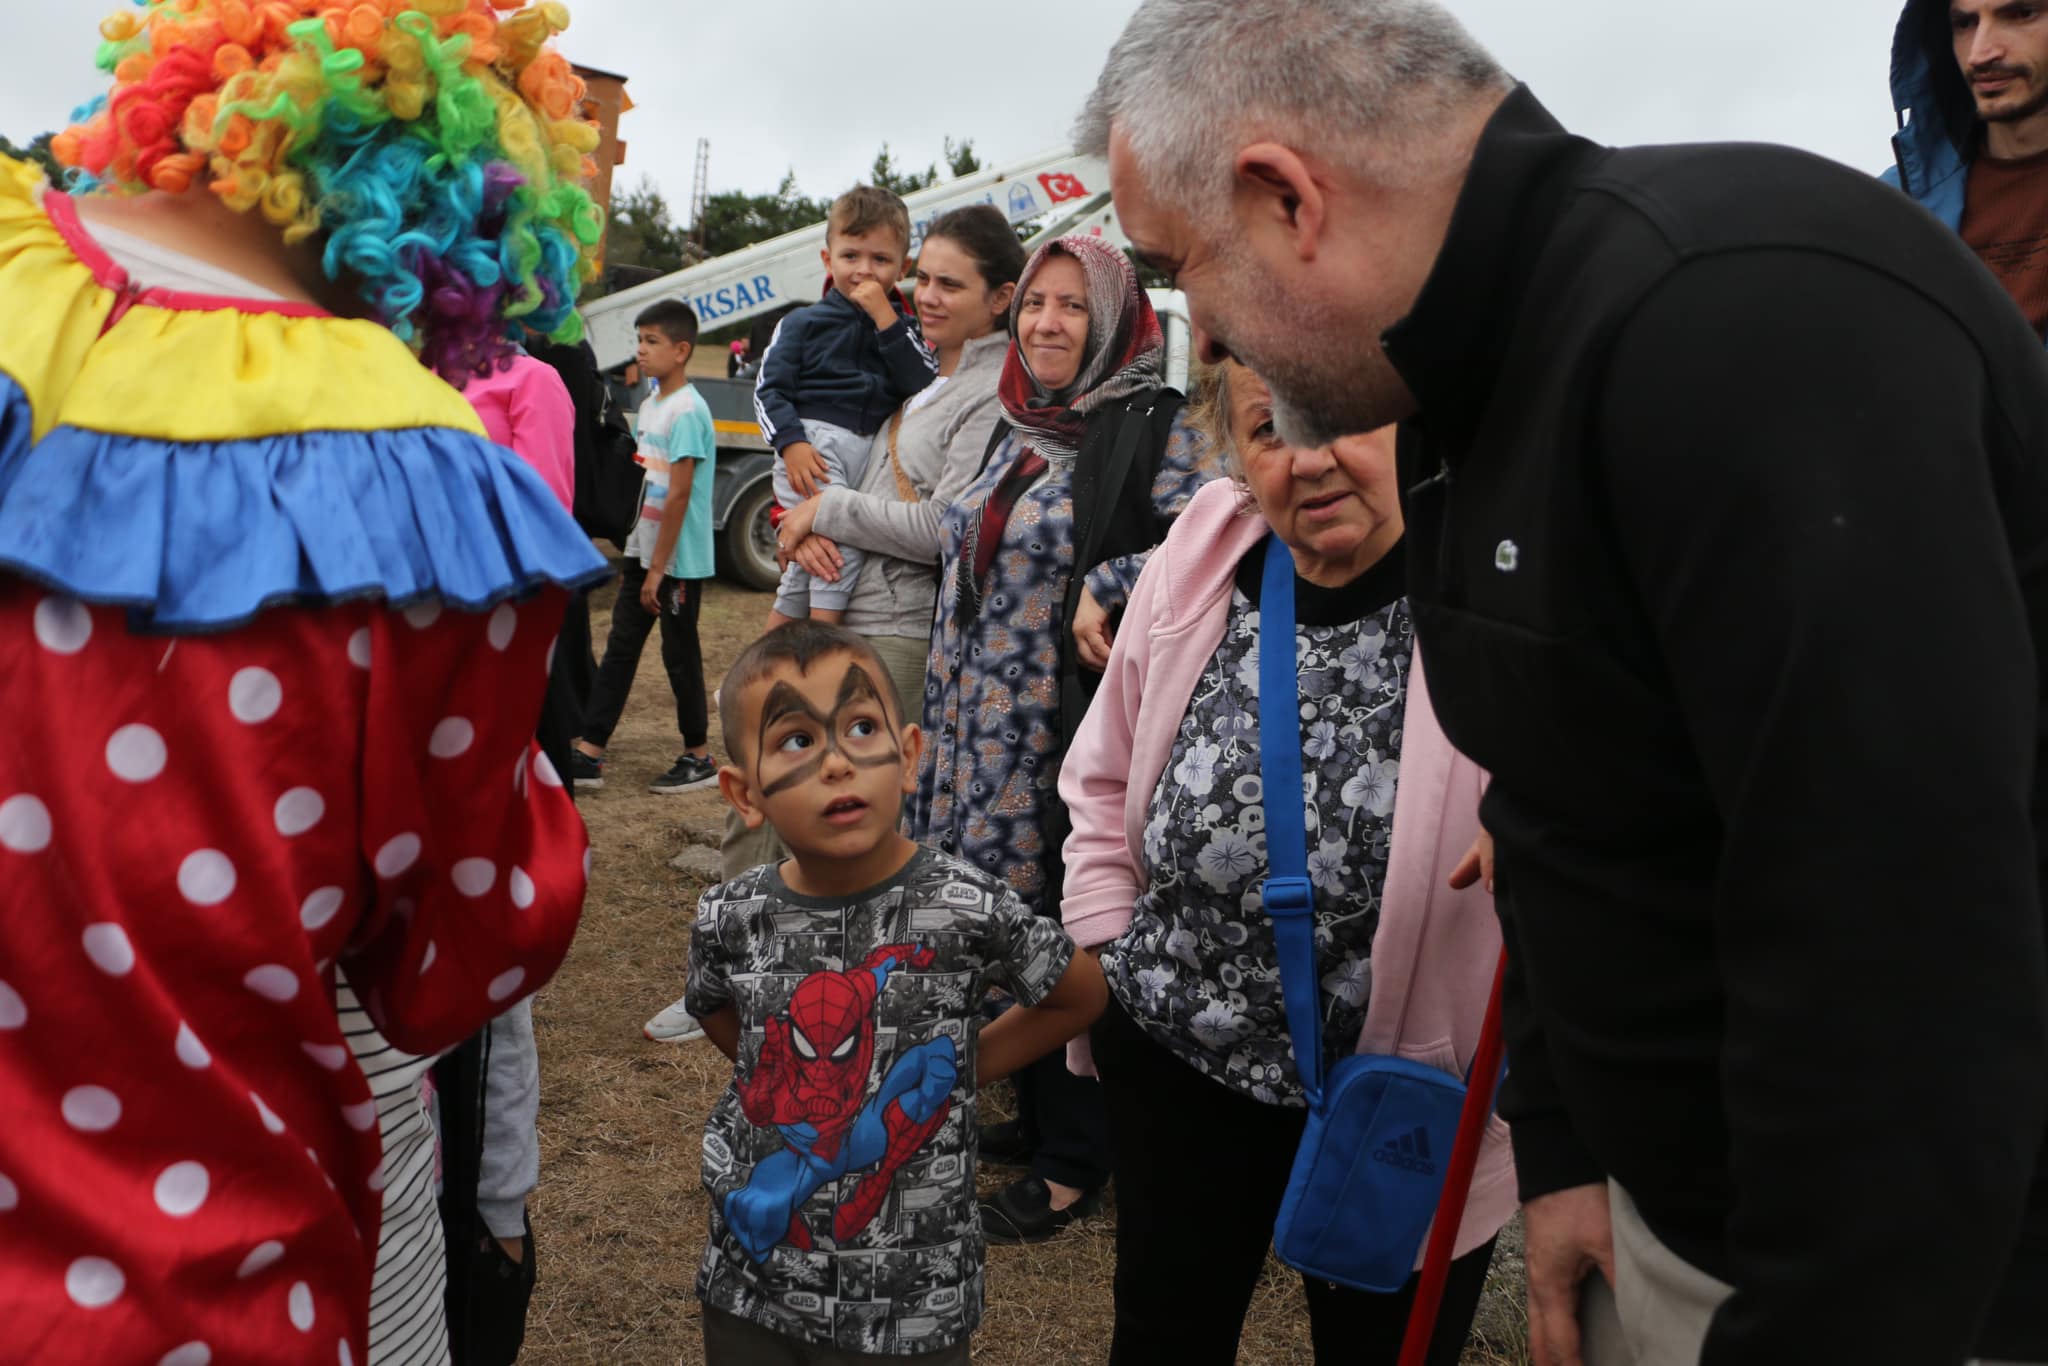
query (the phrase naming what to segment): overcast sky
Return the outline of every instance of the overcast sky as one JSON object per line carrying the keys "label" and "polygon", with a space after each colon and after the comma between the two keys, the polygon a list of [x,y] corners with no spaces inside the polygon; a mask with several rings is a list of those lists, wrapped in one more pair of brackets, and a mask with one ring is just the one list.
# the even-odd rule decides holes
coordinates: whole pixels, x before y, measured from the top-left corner
{"label": "overcast sky", "polygon": [[[860,177],[885,139],[905,164],[920,167],[938,158],[945,137],[971,138],[985,163],[997,165],[1059,146],[1134,0],[931,0],[923,5],[859,6],[835,0],[568,0],[575,21],[564,39],[572,59],[627,75],[636,107],[621,127],[629,148],[624,184],[650,176],[684,215],[697,138],[710,139],[710,188],[769,191],[791,167],[805,193],[827,198]],[[1897,5],[1882,0],[1449,0],[1471,29],[1574,130],[1611,143],[1754,138],[1796,144],[1871,171],[1890,163],[1887,63]],[[0,131],[20,142],[63,123],[72,107],[97,90],[95,17],[121,7],[112,0],[8,1],[6,53],[0,62]],[[924,16],[890,31],[879,17],[889,12]]]}

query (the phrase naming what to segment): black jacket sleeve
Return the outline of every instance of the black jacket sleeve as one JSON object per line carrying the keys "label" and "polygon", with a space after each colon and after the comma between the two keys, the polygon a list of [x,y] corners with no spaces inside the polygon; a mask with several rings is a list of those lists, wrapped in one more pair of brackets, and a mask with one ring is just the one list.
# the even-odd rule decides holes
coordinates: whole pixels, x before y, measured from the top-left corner
{"label": "black jacket sleeve", "polygon": [[1510,1128],[1519,1198],[1525,1203],[1562,1189],[1604,1182],[1607,1176],[1575,1130],[1556,1084],[1539,1015],[1529,1001],[1520,957],[1512,948],[1515,927],[1507,869],[1499,873],[1497,903],[1509,949],[1502,998],[1502,1036],[1511,1065],[1500,1087],[1498,1109]]}
{"label": "black jacket sleeve", "polygon": [[1786,251],[1707,257],[1679,267],[1635,312],[1615,344],[1595,434],[1615,533],[1724,828],[1713,921],[1725,1007],[1722,1073],[1735,1201],[1725,1234],[1735,1295],[1715,1315],[1702,1366],[1820,1361],[1926,1366],[1962,1362],[2015,1241],[2048,1102],[2048,974],[2030,809],[2039,688],[2028,618],[1993,485],[1993,461],[2012,446],[1973,333],[1915,290],[1846,259]]}

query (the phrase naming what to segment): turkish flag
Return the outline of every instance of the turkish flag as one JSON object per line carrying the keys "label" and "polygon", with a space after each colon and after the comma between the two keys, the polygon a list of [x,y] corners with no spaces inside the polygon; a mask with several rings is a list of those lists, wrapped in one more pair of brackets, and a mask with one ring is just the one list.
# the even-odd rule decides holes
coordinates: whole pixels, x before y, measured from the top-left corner
{"label": "turkish flag", "polygon": [[1056,204],[1061,202],[1088,197],[1090,192],[1078,177],[1068,173],[1045,173],[1038,177],[1051,202]]}

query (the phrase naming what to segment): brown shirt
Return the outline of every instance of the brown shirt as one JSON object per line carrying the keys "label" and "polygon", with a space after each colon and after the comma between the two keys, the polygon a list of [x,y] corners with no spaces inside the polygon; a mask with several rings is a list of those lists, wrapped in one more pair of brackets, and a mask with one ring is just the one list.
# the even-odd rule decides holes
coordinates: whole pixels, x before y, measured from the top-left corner
{"label": "brown shirt", "polygon": [[2048,151],[2018,159],[2001,160],[1978,154],[1969,171],[1961,236],[1997,278],[2028,319],[2037,334],[2048,336]]}

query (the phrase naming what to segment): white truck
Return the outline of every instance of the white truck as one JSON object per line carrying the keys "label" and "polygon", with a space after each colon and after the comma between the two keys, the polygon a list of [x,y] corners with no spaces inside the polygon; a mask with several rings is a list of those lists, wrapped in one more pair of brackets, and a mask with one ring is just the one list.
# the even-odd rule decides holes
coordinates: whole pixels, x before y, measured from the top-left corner
{"label": "white truck", "polygon": [[[705,329],[723,328],[795,302],[820,298],[826,280],[822,257],[827,226],[822,222],[597,299],[581,309],[600,367],[609,370],[632,359],[635,345],[633,317],[657,299],[678,298],[691,303]],[[1028,245],[1071,232],[1088,232],[1125,245],[1110,205],[1106,164],[1100,159],[1059,151],[963,177],[906,197],[911,219],[913,257],[931,223],[951,209],[986,203],[1001,209],[1013,224],[1041,222]],[[764,590],[779,578],[770,513],[772,455],[755,422],[751,381],[694,379],[712,410],[720,444],[713,507],[721,573],[740,583]],[[1167,336],[1169,381],[1186,390],[1191,334],[1183,296],[1171,291],[1150,291]]]}

